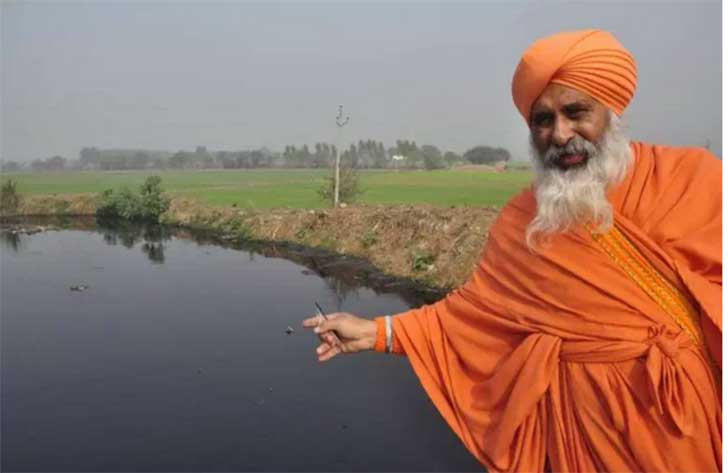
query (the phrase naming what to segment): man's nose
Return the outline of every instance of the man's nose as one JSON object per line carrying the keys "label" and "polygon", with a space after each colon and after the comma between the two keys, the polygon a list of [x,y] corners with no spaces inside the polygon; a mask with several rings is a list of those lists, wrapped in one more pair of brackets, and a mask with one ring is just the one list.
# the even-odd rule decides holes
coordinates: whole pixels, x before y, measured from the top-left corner
{"label": "man's nose", "polygon": [[564,146],[574,137],[575,133],[573,129],[572,124],[569,120],[567,120],[562,117],[557,117],[554,124],[554,128],[553,132],[552,139],[553,144],[560,147]]}

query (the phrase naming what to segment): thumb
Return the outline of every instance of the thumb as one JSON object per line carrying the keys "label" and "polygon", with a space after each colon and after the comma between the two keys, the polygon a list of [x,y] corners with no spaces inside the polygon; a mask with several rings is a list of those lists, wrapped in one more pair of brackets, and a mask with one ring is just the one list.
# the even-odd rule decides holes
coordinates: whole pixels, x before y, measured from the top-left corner
{"label": "thumb", "polygon": [[334,313],[327,316],[327,319],[323,320],[319,325],[314,328],[314,333],[321,333],[329,331],[333,331],[337,330],[340,326],[342,320],[339,313]]}

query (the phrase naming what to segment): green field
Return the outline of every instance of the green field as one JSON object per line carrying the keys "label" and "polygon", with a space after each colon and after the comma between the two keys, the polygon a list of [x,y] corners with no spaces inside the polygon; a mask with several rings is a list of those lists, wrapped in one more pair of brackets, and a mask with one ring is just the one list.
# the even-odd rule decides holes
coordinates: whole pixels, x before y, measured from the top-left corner
{"label": "green field", "polygon": [[[229,206],[233,204],[246,208],[322,208],[327,206],[318,196],[316,190],[321,186],[328,171],[322,170],[265,170],[158,171],[164,190],[172,195],[192,198],[215,206]],[[360,183],[364,191],[357,201],[365,203],[404,204],[426,203],[441,206],[461,205],[478,206],[490,205],[501,206],[531,181],[530,171],[511,171],[500,173],[468,170],[400,171],[367,170],[360,172]],[[0,175],[0,183],[10,178],[16,181],[21,195],[99,193],[105,189],[139,185],[152,172],[136,171],[86,171],[54,173],[16,173]]]}

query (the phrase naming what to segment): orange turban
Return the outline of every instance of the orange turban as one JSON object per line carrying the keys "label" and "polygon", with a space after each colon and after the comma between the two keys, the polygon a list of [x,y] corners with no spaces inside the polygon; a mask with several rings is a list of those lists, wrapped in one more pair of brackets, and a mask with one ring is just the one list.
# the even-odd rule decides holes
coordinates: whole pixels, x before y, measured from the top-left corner
{"label": "orange turban", "polygon": [[634,58],[617,40],[611,33],[594,29],[571,32],[564,32],[537,40],[525,51],[515,72],[512,83],[512,92],[514,103],[528,124],[532,106],[548,84],[554,83],[573,88],[587,94],[620,115],[632,99],[637,85],[637,70]]}

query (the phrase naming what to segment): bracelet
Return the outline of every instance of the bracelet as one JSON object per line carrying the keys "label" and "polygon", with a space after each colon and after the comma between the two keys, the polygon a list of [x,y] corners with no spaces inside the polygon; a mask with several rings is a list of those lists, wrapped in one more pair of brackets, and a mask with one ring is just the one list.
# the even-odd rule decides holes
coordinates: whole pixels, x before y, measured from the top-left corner
{"label": "bracelet", "polygon": [[386,343],[385,345],[386,349],[386,353],[392,353],[392,346],[393,342],[392,331],[392,317],[389,315],[385,316],[386,338]]}

